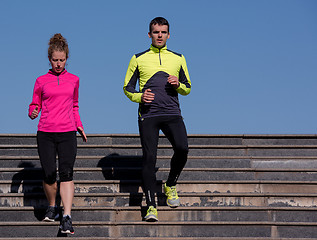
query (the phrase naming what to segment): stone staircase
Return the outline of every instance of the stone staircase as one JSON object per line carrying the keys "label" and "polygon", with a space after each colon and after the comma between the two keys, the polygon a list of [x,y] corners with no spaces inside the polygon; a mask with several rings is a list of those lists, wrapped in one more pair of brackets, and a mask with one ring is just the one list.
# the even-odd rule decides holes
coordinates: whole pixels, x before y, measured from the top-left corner
{"label": "stone staircase", "polygon": [[[165,137],[160,136],[157,165],[157,182],[159,222],[151,223],[141,221],[146,212],[144,197],[142,193],[140,176],[142,153],[138,134],[101,134],[88,136],[88,143],[83,143],[78,139],[78,153],[74,172],[75,192],[72,214],[75,235],[69,236],[78,239],[159,240],[193,240],[220,239],[225,240],[308,239],[317,239],[317,135],[189,135],[189,158],[186,166],[180,177],[177,188],[182,205],[178,208],[172,209],[166,206],[162,186],[167,177],[172,149]],[[35,135],[0,134],[0,240],[9,239],[62,239],[67,236],[58,233],[58,222],[52,223],[41,222],[47,203],[42,187],[40,165],[37,153]]]}

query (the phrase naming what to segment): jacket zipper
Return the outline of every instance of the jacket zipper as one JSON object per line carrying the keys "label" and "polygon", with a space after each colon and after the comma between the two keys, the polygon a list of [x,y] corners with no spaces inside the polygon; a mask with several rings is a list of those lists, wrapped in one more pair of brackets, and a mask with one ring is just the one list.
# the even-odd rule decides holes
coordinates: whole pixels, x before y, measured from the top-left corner
{"label": "jacket zipper", "polygon": [[161,49],[159,49],[159,55],[160,65],[162,65],[161,62],[161,54],[160,56]]}
{"label": "jacket zipper", "polygon": [[57,76],[58,86],[59,84],[59,76]]}

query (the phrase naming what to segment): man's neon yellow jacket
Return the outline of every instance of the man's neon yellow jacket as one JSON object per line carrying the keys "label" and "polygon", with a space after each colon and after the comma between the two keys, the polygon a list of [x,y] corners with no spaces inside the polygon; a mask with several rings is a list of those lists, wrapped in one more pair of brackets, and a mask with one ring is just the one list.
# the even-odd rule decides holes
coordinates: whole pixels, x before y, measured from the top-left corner
{"label": "man's neon yellow jacket", "polygon": [[[126,75],[123,89],[125,94],[130,100],[139,104],[139,117],[142,118],[167,115],[181,115],[181,111],[179,105],[178,94],[185,95],[189,94],[191,90],[191,84],[185,59],[183,55],[168,50],[166,46],[160,49],[151,45],[150,49],[135,55],[131,58]],[[151,89],[151,92],[155,94],[154,100],[150,103],[142,103],[141,96],[146,89]],[[180,86],[176,89],[166,80],[170,74],[179,78]],[[138,91],[136,86],[138,79],[139,81]]]}

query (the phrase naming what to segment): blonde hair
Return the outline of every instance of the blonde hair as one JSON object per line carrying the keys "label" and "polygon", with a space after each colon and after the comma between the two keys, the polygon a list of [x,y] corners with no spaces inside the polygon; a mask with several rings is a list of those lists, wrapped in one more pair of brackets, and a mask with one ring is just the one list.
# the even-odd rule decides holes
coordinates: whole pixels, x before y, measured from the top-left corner
{"label": "blonde hair", "polygon": [[69,50],[67,40],[59,33],[57,33],[49,40],[48,57],[50,60],[52,57],[53,52],[56,51],[65,52],[66,56],[66,59],[68,59],[69,54]]}

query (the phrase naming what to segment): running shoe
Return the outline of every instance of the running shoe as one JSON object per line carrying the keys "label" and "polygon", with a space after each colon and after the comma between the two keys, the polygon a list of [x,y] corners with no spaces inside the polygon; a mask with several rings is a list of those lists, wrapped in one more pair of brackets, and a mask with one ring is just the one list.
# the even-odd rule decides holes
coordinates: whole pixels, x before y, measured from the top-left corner
{"label": "running shoe", "polygon": [[56,207],[49,206],[46,211],[45,217],[44,217],[43,221],[49,222],[53,222],[59,217],[59,213],[58,215]]}
{"label": "running shoe", "polygon": [[157,209],[152,206],[150,206],[147,211],[147,213],[145,217],[144,216],[145,221],[153,222],[158,221],[157,213]]}
{"label": "running shoe", "polygon": [[61,228],[61,233],[63,233],[74,234],[74,230],[72,226],[72,221],[70,216],[68,215],[64,217],[63,217],[61,221],[60,230]]}
{"label": "running shoe", "polygon": [[173,208],[175,208],[179,206],[180,205],[180,201],[177,193],[176,186],[174,186],[168,187],[165,182],[164,186],[164,190],[165,194],[167,197],[167,205]]}

